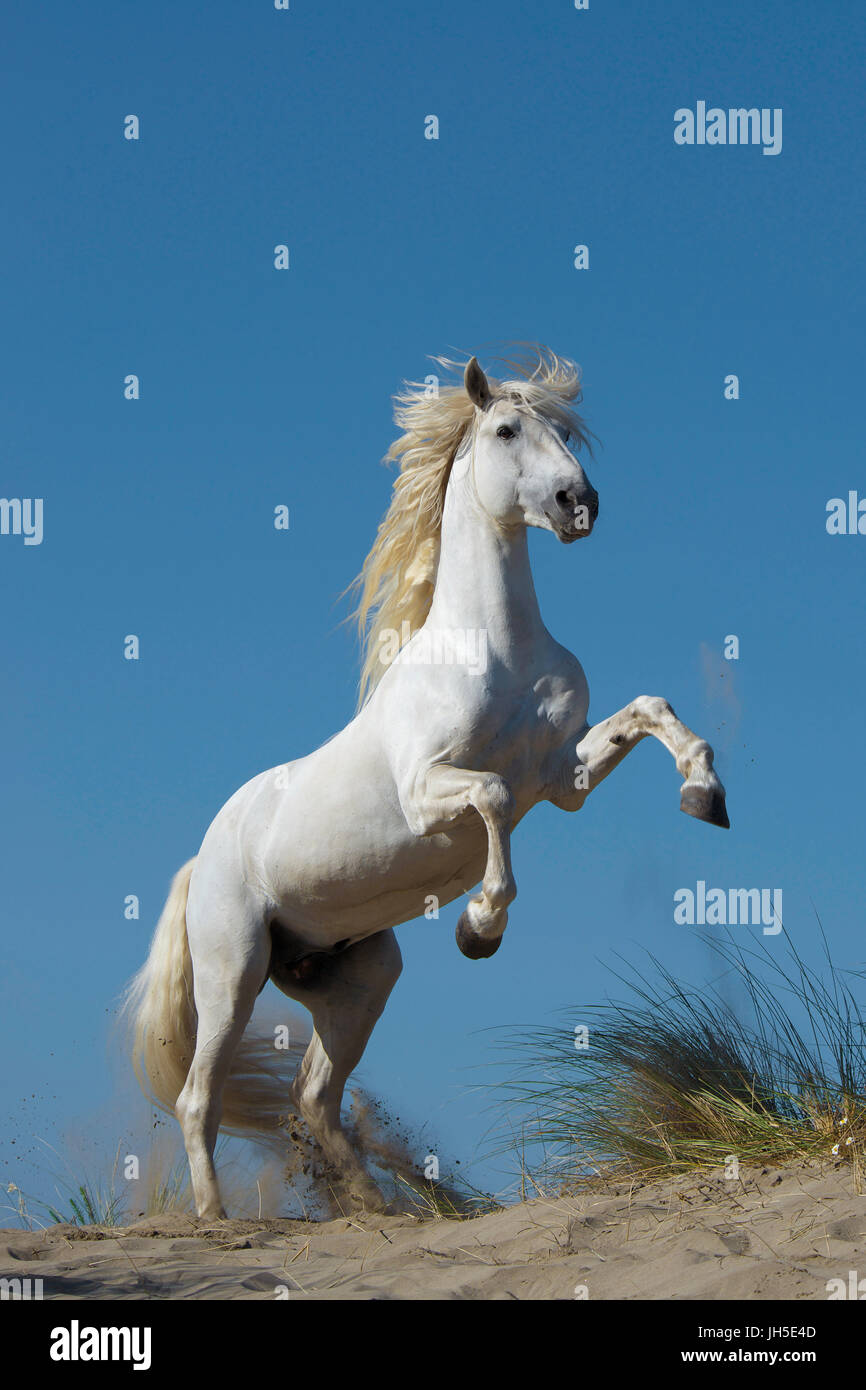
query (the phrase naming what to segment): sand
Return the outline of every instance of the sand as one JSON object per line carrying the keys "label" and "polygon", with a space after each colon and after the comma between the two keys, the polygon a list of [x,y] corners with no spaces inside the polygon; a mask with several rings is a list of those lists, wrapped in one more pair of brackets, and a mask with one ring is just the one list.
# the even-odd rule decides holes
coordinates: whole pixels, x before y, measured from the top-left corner
{"label": "sand", "polygon": [[141,1300],[384,1299],[660,1300],[745,1299],[828,1300],[828,1280],[866,1277],[866,1195],[858,1195],[851,1164],[829,1162],[743,1172],[738,1180],[691,1175],[650,1182],[610,1182],[572,1196],[529,1200],[487,1215],[460,1221],[369,1215],[318,1222],[295,1220],[231,1220],[213,1224],[178,1215],[142,1220],[124,1228],[58,1226],[42,1231],[0,1230],[0,1276],[42,1280],[43,1299]]}

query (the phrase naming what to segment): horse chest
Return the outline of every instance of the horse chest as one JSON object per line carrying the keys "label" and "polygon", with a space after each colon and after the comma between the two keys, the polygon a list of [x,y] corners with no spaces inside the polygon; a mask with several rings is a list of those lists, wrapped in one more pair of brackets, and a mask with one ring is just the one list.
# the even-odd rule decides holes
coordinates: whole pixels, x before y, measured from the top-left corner
{"label": "horse chest", "polygon": [[519,799],[542,794],[547,784],[550,762],[585,725],[588,705],[585,683],[571,681],[565,677],[544,676],[520,689],[508,692],[506,698],[493,698],[470,710],[455,742],[454,762],[476,769],[496,772],[508,780]]}

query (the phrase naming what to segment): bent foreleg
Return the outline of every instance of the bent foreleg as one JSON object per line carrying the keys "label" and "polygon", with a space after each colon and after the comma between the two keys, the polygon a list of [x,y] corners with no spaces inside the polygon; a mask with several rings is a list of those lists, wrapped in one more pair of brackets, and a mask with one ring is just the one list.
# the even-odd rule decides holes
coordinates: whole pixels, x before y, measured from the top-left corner
{"label": "bent foreleg", "polygon": [[507,907],[517,894],[511,866],[510,839],[514,815],[514,798],[506,781],[499,774],[465,770],[446,764],[435,764],[416,779],[409,805],[404,806],[410,828],[418,835],[430,835],[449,829],[456,820],[473,811],[483,819],[488,835],[488,855],[480,895],[470,899],[457,925],[456,938],[461,951],[471,959],[490,957],[498,948],[507,923]]}
{"label": "bent foreleg", "polygon": [[658,697],[640,696],[613,716],[586,730],[580,737],[573,751],[563,756],[560,794],[551,799],[566,809],[578,809],[588,795],[644,737],[651,736],[659,740],[673,756],[678,770],[685,779],[681,789],[681,810],[695,818],[729,829],[724,788],[713,766],[714,755],[711,746],[680,721],[667,701]]}

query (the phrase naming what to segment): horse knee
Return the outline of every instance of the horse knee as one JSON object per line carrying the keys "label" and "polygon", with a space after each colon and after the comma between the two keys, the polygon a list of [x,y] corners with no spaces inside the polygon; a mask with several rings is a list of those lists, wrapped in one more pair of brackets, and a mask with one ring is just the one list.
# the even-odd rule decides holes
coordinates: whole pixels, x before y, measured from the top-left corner
{"label": "horse knee", "polygon": [[676,717],[670,704],[664,697],[646,696],[638,696],[632,703],[630,709],[632,716],[640,722],[658,723],[669,717]]}
{"label": "horse knee", "polygon": [[511,824],[515,806],[515,800],[509,784],[498,773],[484,774],[477,800],[477,808],[480,812],[501,823]]}

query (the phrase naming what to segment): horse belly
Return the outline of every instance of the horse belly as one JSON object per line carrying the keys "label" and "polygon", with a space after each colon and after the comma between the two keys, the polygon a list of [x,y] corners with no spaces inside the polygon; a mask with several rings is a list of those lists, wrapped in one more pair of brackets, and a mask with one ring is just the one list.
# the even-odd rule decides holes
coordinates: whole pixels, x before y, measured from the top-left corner
{"label": "horse belly", "polygon": [[277,920],[302,938],[324,946],[348,939],[355,940],[423,915],[432,905],[443,906],[470,890],[483,877],[488,839],[481,819],[463,822],[450,834],[417,837],[409,829],[392,782],[379,775],[335,776],[330,757],[305,770],[302,764],[279,798],[268,794],[267,829],[260,825],[263,806],[244,825],[244,838],[254,853],[258,843],[256,873],[267,886]]}

